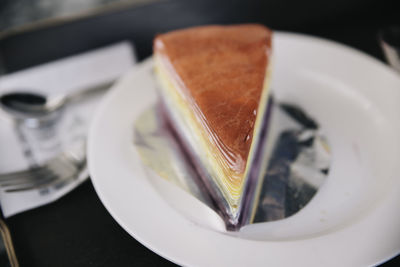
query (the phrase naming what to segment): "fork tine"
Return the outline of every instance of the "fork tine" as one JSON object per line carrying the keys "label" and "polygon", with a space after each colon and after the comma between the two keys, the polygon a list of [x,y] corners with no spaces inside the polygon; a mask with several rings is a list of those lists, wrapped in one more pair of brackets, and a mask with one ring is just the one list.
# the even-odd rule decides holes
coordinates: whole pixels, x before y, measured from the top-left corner
{"label": "fork tine", "polygon": [[33,189],[37,189],[47,185],[48,184],[57,179],[57,176],[53,175],[52,175],[37,181],[32,181],[29,183],[12,185],[7,187],[3,187],[5,188],[5,192],[16,192],[29,190]]}
{"label": "fork tine", "polygon": [[51,170],[46,167],[47,168],[43,168],[43,170],[40,174],[36,173],[29,176],[30,175],[27,175],[23,177],[19,177],[12,180],[8,180],[0,182],[0,187],[5,187],[17,185],[29,184],[33,182],[39,182],[44,179],[46,179],[51,176],[55,176],[55,173]]}
{"label": "fork tine", "polygon": [[64,177],[60,177],[54,176],[50,179],[49,180],[42,183],[40,183],[30,184],[29,186],[21,187],[17,187],[4,190],[9,193],[14,192],[18,192],[25,191],[33,189],[40,189],[45,187],[49,187],[59,183],[64,182],[71,180],[73,180],[74,177],[75,179],[75,174],[72,175]]}
{"label": "fork tine", "polygon": [[[75,171],[76,166],[65,157],[58,157],[51,160],[43,166],[33,168],[28,170],[9,173],[3,174],[0,175],[0,186],[5,185],[9,185],[9,183],[19,183],[19,181],[29,181],[43,175],[46,176],[48,172],[52,170],[56,172],[60,172],[60,168],[66,171]],[[3,183],[6,182],[6,184]]]}
{"label": "fork tine", "polygon": [[23,171],[19,171],[10,173],[2,174],[0,176],[0,182],[18,179],[23,179],[27,177],[31,177],[33,175],[40,175],[44,172],[48,170],[46,170],[47,166],[46,165],[44,166],[38,167]]}
{"label": "fork tine", "polygon": [[57,183],[75,176],[79,171],[79,169],[69,161],[65,159],[58,159],[47,166],[47,172],[45,172],[40,176],[32,175],[29,179],[19,180],[17,182],[11,181],[7,183],[0,184],[4,188],[6,188],[5,192],[17,192],[29,190],[34,189],[39,189],[43,187],[50,186],[55,183]]}
{"label": "fork tine", "polygon": [[65,183],[74,178],[77,178],[77,174],[86,166],[86,162],[85,158],[76,157],[76,155],[70,152],[66,152],[48,161],[45,165],[28,170],[4,174],[0,174],[0,187],[4,189],[5,192],[17,192],[53,186],[57,186]]}

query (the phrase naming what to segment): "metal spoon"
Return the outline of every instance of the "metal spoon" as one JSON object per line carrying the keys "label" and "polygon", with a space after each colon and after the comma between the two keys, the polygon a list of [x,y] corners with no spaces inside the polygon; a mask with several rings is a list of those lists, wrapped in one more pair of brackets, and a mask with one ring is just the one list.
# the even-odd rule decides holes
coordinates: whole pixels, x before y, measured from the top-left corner
{"label": "metal spoon", "polygon": [[400,26],[392,26],[381,29],[378,33],[378,38],[385,57],[387,62],[396,70],[400,73]]}
{"label": "metal spoon", "polygon": [[112,81],[88,88],[67,94],[63,94],[55,96],[46,96],[39,93],[26,91],[14,92],[7,93],[1,96],[0,97],[0,107],[15,119],[26,120],[38,119],[51,116],[58,111],[59,111],[68,103],[85,98],[95,93],[109,88],[114,83]]}

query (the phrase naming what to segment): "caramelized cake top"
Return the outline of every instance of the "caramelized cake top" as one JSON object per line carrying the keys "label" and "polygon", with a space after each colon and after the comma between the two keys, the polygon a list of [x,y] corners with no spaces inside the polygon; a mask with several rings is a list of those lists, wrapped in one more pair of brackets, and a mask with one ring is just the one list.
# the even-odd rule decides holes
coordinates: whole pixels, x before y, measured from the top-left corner
{"label": "caramelized cake top", "polygon": [[270,30],[262,25],[252,24],[230,26],[205,26],[175,31],[157,36],[154,42],[154,50],[156,54],[161,55],[168,68],[172,78],[178,83],[184,97],[193,109],[218,148],[222,152],[231,168],[238,174],[244,173],[251,143],[253,138],[254,127],[261,95],[264,88],[264,82],[271,49],[271,40],[272,34]]}

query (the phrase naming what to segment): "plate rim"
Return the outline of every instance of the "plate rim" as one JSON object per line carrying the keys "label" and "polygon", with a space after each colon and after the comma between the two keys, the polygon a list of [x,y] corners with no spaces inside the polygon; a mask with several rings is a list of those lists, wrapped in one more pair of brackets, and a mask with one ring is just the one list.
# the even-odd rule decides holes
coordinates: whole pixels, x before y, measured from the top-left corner
{"label": "plate rim", "polygon": [[[91,175],[91,177],[95,190],[105,207],[112,216],[122,227],[125,230],[132,236],[148,248],[167,259],[178,264],[191,265],[198,265],[189,259],[184,259],[181,257],[170,256],[168,252],[151,244],[145,240],[137,233],[132,232],[132,228],[119,216],[121,216],[113,207],[114,204],[109,203],[104,188],[99,179],[98,173],[94,168],[95,163],[93,162],[94,158],[96,144],[93,144],[94,136],[97,132],[96,127],[100,122],[102,113],[107,107],[109,101],[118,95],[119,92],[126,89],[123,85],[123,81],[126,77],[135,75],[138,71],[151,63],[151,57],[138,65],[129,73],[120,80],[102,102],[91,125],[89,133],[88,152],[88,164]],[[285,38],[294,39],[301,38],[313,42],[322,42],[331,46],[335,46],[339,49],[344,49],[352,53],[355,53],[369,60],[373,64],[377,64],[389,71],[395,74],[395,71],[391,69],[383,63],[377,60],[373,57],[360,51],[348,46],[322,38],[295,33],[288,33],[276,32],[275,35],[279,38]],[[396,252],[383,258],[379,261],[369,263],[372,265],[382,263],[394,257],[400,253],[400,247]]]}

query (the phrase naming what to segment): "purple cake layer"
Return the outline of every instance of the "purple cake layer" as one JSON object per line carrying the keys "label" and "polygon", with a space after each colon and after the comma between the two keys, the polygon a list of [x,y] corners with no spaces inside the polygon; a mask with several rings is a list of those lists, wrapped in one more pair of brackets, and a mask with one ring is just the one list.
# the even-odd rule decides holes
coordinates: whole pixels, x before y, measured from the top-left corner
{"label": "purple cake layer", "polygon": [[170,131],[172,131],[174,136],[191,163],[198,174],[198,177],[193,177],[196,181],[202,191],[212,199],[216,208],[216,212],[222,217],[228,230],[238,230],[242,226],[249,223],[252,211],[256,198],[257,187],[261,184],[261,175],[266,158],[265,151],[266,153],[268,127],[272,110],[272,98],[270,98],[263,119],[261,126],[260,135],[251,166],[252,166],[245,183],[244,192],[239,208],[238,216],[233,218],[230,210],[230,206],[223,196],[218,187],[197,156],[195,151],[192,148],[189,141],[181,129],[182,126],[173,119],[173,116],[162,99],[159,102],[159,111],[160,115],[165,122]]}

